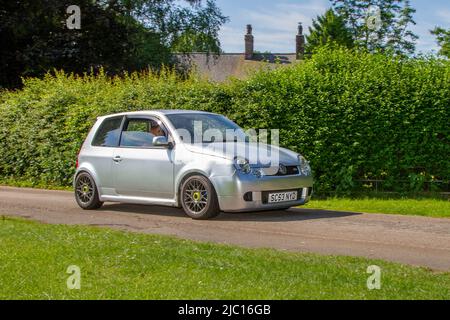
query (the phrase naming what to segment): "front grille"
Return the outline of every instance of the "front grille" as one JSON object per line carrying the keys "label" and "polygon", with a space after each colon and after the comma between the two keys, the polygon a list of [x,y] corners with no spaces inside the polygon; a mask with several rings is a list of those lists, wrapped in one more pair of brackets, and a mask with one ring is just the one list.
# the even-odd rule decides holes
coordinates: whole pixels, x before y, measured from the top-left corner
{"label": "front grille", "polygon": [[293,175],[297,175],[299,174],[299,170],[298,166],[284,166],[284,167],[286,171],[284,172],[283,173],[280,167],[278,171],[276,174],[276,176],[284,176]]}

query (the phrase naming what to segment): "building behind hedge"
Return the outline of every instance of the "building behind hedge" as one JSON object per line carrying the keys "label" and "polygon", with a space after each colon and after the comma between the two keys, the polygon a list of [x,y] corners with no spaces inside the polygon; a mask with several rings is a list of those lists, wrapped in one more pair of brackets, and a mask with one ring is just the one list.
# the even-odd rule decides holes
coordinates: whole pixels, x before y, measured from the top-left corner
{"label": "building behind hedge", "polygon": [[244,52],[238,53],[223,53],[219,55],[214,55],[205,53],[197,52],[185,54],[175,54],[176,63],[183,69],[194,70],[203,76],[213,81],[222,82],[231,77],[235,77],[241,79],[245,78],[253,71],[266,67],[271,69],[294,64],[303,59],[305,47],[305,38],[303,34],[303,27],[299,22],[297,35],[295,37],[295,52],[291,53],[261,53],[255,50],[255,39],[252,33],[252,26],[247,24],[247,32],[244,37]]}

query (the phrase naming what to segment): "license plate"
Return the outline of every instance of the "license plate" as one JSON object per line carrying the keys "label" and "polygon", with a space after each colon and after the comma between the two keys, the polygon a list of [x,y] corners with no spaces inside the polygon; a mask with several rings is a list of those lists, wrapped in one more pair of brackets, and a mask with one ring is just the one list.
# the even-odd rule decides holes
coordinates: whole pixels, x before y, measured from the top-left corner
{"label": "license plate", "polygon": [[288,192],[284,192],[274,193],[270,193],[268,196],[268,203],[278,203],[283,202],[296,201],[297,199],[298,194],[297,191],[292,191]]}

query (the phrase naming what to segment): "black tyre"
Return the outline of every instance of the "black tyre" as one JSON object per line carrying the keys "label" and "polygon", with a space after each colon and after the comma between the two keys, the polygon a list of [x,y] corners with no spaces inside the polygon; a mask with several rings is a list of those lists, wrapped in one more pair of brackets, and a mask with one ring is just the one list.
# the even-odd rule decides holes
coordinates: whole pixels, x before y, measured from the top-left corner
{"label": "black tyre", "polygon": [[182,185],[181,188],[180,200],[185,213],[194,219],[204,220],[212,218],[216,216],[220,213],[220,210],[216,193],[210,181],[203,176],[197,175],[186,178]]}
{"label": "black tyre", "polygon": [[100,208],[104,204],[99,199],[97,187],[93,178],[86,172],[83,172],[76,176],[75,187],[75,196],[77,204],[83,209],[88,210],[92,210]]}

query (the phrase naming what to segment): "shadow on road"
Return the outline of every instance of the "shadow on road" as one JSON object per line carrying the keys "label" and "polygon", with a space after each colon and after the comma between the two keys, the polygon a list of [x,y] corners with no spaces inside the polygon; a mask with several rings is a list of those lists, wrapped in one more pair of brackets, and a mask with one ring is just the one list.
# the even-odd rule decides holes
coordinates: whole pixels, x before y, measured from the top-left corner
{"label": "shadow on road", "polygon": [[362,214],[361,213],[349,212],[344,212],[310,209],[292,208],[288,210],[278,211],[245,212],[243,213],[223,213],[215,219],[220,220],[247,221],[275,222],[296,221],[320,219],[327,219],[340,218]]}
{"label": "shadow on road", "polygon": [[[253,212],[231,213],[222,213],[213,220],[216,221],[247,221],[274,222],[297,221],[319,219],[328,219],[341,218],[350,216],[361,215],[361,213],[349,212],[342,212],[325,210],[298,208],[290,208],[292,209],[281,211],[267,211]],[[106,204],[99,210],[106,211],[112,211],[126,213],[145,214],[189,218],[182,209],[169,207],[131,204],[123,204],[116,203],[112,204]]]}

